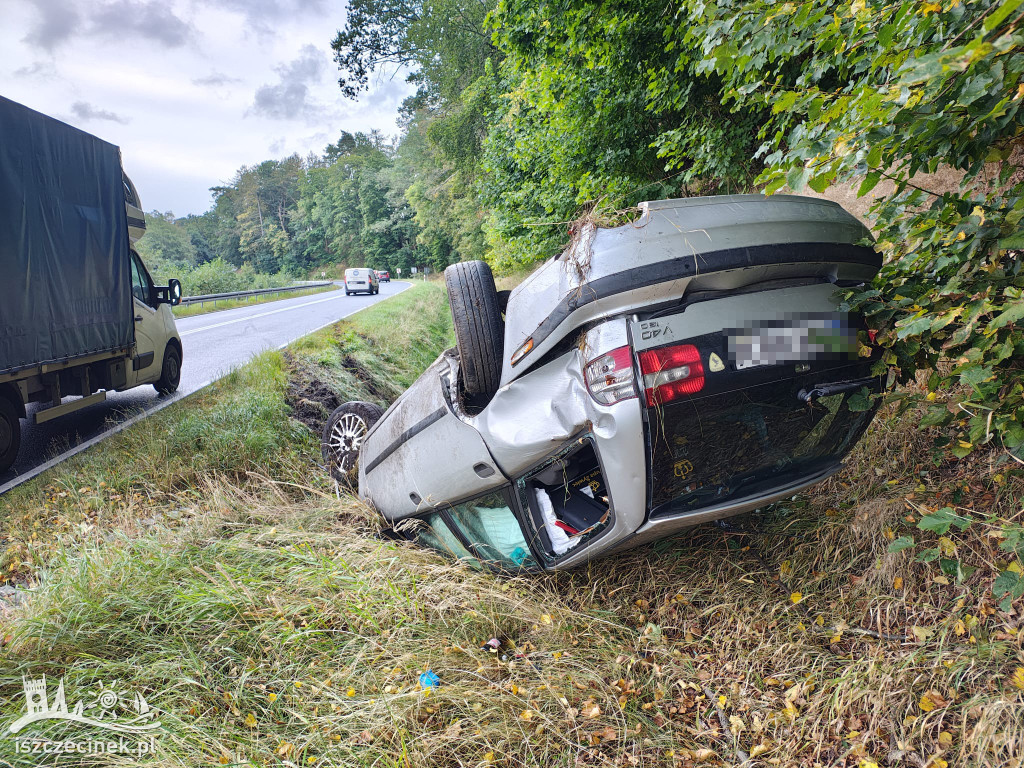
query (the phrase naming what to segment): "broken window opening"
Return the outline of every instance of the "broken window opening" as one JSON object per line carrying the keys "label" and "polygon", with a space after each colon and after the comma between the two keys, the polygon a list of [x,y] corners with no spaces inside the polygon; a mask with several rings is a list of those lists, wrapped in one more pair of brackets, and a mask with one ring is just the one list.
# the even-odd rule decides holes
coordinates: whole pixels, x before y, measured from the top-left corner
{"label": "broken window opening", "polygon": [[530,511],[530,519],[537,532],[538,547],[546,561],[553,562],[576,552],[581,547],[607,529],[612,519],[611,502],[600,465],[591,438],[587,436],[578,439],[570,446],[518,481],[517,487],[521,504]]}

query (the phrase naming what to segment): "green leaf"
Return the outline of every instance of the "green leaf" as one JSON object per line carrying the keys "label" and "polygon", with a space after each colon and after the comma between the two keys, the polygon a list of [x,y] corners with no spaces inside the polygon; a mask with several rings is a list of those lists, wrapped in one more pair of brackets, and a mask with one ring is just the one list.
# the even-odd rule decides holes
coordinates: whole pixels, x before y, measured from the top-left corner
{"label": "green leaf", "polygon": [[865,176],[858,190],[857,195],[858,197],[862,197],[871,191],[878,183],[881,177],[880,172],[872,171]]}
{"label": "green leaf", "polygon": [[869,167],[874,169],[879,167],[881,165],[882,157],[882,149],[881,145],[874,145],[869,152],[867,158],[867,163]]}
{"label": "green leaf", "polygon": [[915,539],[911,536],[901,536],[890,543],[887,551],[890,553],[894,553],[902,551],[912,547],[915,545]]}
{"label": "green leaf", "polygon": [[866,387],[862,387],[859,391],[850,395],[847,400],[847,407],[852,412],[862,412],[870,410],[872,406],[872,399],[869,391]]}
{"label": "green leaf", "polygon": [[1009,594],[1015,591],[1021,581],[1020,576],[1016,573],[1012,571],[1003,571],[994,581],[992,585],[992,592],[994,596],[998,598],[1004,595]]}
{"label": "green leaf", "polygon": [[939,548],[931,548],[922,551],[915,559],[916,562],[926,563],[936,560],[940,555]]}
{"label": "green leaf", "polygon": [[1021,4],[1022,0],[1005,0],[1000,7],[986,17],[983,26],[984,32],[990,32],[997,27],[1007,18],[1016,11]]}
{"label": "green leaf", "polygon": [[917,527],[922,530],[931,531],[940,535],[947,533],[951,526],[956,525],[960,530],[964,530],[971,525],[972,521],[969,519],[956,514],[952,508],[945,507],[926,515],[918,522]]}
{"label": "green leaf", "polygon": [[811,171],[808,167],[798,166],[791,169],[786,176],[786,183],[793,191],[797,192],[802,191],[806,184]]}
{"label": "green leaf", "polygon": [[808,184],[811,188],[811,189],[820,194],[825,192],[825,191],[829,186],[834,176],[832,172],[815,176],[809,180]]}
{"label": "green leaf", "polygon": [[994,330],[1024,319],[1024,301],[1019,301],[1013,304],[990,321],[987,327],[988,330]]}
{"label": "green leaf", "polygon": [[925,314],[901,325],[898,323],[897,337],[902,340],[910,336],[917,335],[929,329],[932,323],[933,318],[927,314]]}

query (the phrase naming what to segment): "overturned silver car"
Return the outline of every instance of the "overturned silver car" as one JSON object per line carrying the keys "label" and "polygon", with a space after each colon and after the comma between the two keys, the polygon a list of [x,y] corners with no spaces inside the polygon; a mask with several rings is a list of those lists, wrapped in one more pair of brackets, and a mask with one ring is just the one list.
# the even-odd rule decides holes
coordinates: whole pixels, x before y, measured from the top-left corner
{"label": "overturned silver car", "polygon": [[872,280],[881,264],[866,227],[836,204],[797,196],[744,195],[646,202],[637,221],[617,228],[585,228],[566,252],[543,265],[509,295],[500,295],[484,262],[455,263],[445,272],[458,345],[445,353],[385,412],[366,402],[338,407],[324,429],[323,453],[335,477],[357,479],[359,493],[396,529],[426,545],[503,570],[566,568],[675,533],[689,526],[742,513],[789,496],[832,475],[869,424],[883,379],[870,373],[877,358],[861,320],[838,310],[836,289]]}

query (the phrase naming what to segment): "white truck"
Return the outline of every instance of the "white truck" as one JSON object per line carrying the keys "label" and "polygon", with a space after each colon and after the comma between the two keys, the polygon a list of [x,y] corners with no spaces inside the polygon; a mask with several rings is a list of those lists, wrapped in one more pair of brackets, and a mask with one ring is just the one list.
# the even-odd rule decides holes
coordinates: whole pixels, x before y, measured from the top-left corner
{"label": "white truck", "polygon": [[108,393],[151,383],[163,395],[177,390],[182,362],[182,346],[170,308],[181,301],[181,284],[173,278],[167,286],[156,287],[133,245],[145,234],[145,219],[135,187],[122,170],[119,147],[0,96],[0,474],[15,463],[21,440],[21,419],[28,418],[27,403],[48,404],[30,415],[38,424],[102,401]]}

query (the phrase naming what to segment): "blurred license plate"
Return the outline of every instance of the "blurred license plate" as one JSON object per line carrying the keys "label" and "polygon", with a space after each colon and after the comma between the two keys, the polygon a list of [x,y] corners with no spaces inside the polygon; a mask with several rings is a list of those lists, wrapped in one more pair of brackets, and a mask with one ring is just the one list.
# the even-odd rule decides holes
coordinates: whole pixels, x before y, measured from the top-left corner
{"label": "blurred license plate", "polygon": [[839,313],[817,314],[803,313],[792,319],[761,321],[748,328],[728,330],[730,360],[738,370],[760,366],[802,361],[823,360],[857,359],[857,341],[856,332],[851,326],[847,315]]}

